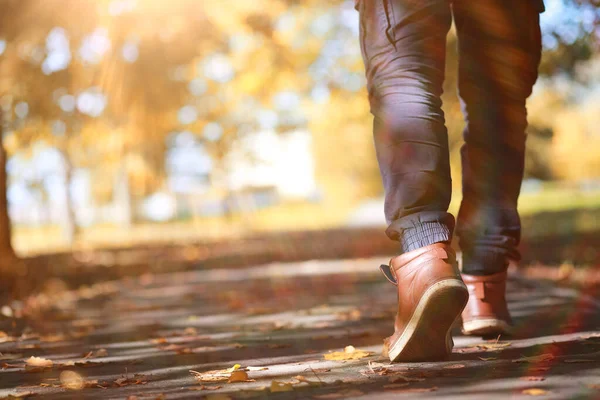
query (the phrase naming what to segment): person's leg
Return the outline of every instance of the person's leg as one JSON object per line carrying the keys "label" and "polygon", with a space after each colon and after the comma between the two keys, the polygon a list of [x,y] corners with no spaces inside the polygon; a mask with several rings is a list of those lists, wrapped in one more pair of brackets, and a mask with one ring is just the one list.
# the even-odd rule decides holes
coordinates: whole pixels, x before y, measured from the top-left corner
{"label": "person's leg", "polygon": [[451,23],[451,14],[448,0],[358,0],[361,22],[361,42],[366,69],[371,110],[375,118],[374,137],[377,155],[386,194],[385,213],[389,226],[386,232],[389,237],[399,241],[401,255],[392,259],[389,264],[381,267],[387,278],[398,287],[398,305],[393,334],[384,340],[384,351],[391,361],[437,360],[447,358],[452,350],[451,326],[466,304],[468,293],[457,269],[454,253],[449,245],[454,225],[454,218],[447,213],[451,192],[447,131],[445,127],[440,98],[444,76],[446,36]]}
{"label": "person's leg", "polygon": [[539,0],[454,0],[453,9],[459,42],[459,91],[467,123],[464,132],[465,143],[461,150],[463,169],[463,199],[457,220],[457,233],[463,253],[463,272],[475,275],[487,275],[505,271],[509,258],[520,258],[516,248],[520,240],[521,226],[516,206],[523,178],[527,119],[526,101],[536,80],[541,51],[539,19]]}
{"label": "person's leg", "polygon": [[451,12],[448,0],[359,0],[357,4],[361,20],[360,39],[366,71],[371,111],[374,116],[374,138],[377,156],[385,191],[385,214],[389,227],[386,232],[389,237],[400,242],[401,252],[408,252],[437,242],[450,241],[454,225],[454,219],[447,211],[451,194],[451,184],[447,134],[440,99],[444,77],[446,36],[451,24]]}
{"label": "person's leg", "polygon": [[519,260],[517,248],[520,240],[521,226],[517,208],[517,202],[523,177],[527,120],[526,101],[536,80],[541,51],[539,16],[541,0],[454,0],[453,10],[459,41],[459,91],[467,123],[464,132],[465,143],[461,151],[463,170],[463,199],[457,219],[457,231],[463,256],[463,278],[470,291],[469,302],[463,314],[463,332],[471,334],[496,334],[510,332],[510,319],[505,298],[506,270],[510,259]]}

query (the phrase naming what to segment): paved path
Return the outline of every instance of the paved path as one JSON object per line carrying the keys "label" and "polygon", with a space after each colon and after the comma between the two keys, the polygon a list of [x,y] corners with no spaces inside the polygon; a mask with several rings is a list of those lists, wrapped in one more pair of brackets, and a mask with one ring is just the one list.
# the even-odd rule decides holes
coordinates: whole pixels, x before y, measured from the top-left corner
{"label": "paved path", "polygon": [[[371,399],[437,397],[468,399],[497,398],[600,398],[600,303],[589,293],[513,276],[509,285],[509,306],[519,328],[516,337],[490,341],[456,335],[454,354],[449,362],[389,365],[380,355],[382,338],[390,334],[395,307],[395,288],[377,274],[379,259],[269,265],[255,268],[187,272],[168,275],[153,275],[107,283],[65,294],[58,281],[48,293],[29,301],[26,309],[38,312],[26,318],[0,318],[0,396],[31,395],[51,399],[187,399],[206,398],[215,400],[232,398],[319,399],[354,398]],[[222,375],[252,382],[199,382],[189,371],[225,370],[239,364],[239,371]],[[325,360],[325,355],[351,345],[358,351],[373,352],[368,356],[353,360]],[[25,363],[31,356],[43,358],[35,362]],[[21,311],[3,309],[5,316]],[[12,336],[26,327],[25,333],[17,337]],[[215,373],[203,378],[218,379]]]}

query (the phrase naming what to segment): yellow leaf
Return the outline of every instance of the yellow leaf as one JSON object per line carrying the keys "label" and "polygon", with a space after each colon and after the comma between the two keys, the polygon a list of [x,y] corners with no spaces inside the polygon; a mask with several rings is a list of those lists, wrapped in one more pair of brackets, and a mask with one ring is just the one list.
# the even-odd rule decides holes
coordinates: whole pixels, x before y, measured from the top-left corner
{"label": "yellow leaf", "polygon": [[228,380],[228,383],[242,382],[246,382],[250,381],[247,372],[242,370],[237,370],[233,372],[232,371],[231,375]]}
{"label": "yellow leaf", "polygon": [[506,342],[504,343],[485,343],[477,345],[476,346],[476,347],[487,350],[498,350],[511,346],[511,342]]}
{"label": "yellow leaf", "polygon": [[230,373],[235,371],[239,369],[242,366],[239,364],[235,364],[234,366],[228,369],[227,368],[227,372],[231,372]]}
{"label": "yellow leaf", "polygon": [[542,396],[548,394],[549,392],[543,389],[536,388],[532,388],[530,389],[526,389],[522,391],[522,395],[523,394],[531,396]]}
{"label": "yellow leaf", "polygon": [[352,346],[347,346],[344,350],[344,352],[334,352],[323,355],[326,360],[340,361],[349,360],[356,360],[364,358],[369,356],[373,353],[356,349]]}
{"label": "yellow leaf", "polygon": [[39,357],[37,357],[31,356],[26,362],[28,366],[37,367],[41,367],[45,368],[53,366],[53,362],[51,360]]}
{"label": "yellow leaf", "polygon": [[83,377],[77,373],[73,371],[62,371],[59,378],[63,387],[72,390],[80,390],[84,388],[85,384]]}
{"label": "yellow leaf", "polygon": [[272,393],[279,392],[287,392],[292,391],[294,390],[293,386],[289,383],[276,381],[272,381],[271,384],[270,390]]}

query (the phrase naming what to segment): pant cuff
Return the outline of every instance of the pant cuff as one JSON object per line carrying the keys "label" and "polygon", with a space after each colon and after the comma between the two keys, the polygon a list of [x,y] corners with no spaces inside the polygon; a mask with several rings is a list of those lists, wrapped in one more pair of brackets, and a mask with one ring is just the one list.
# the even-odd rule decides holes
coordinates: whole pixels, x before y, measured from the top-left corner
{"label": "pant cuff", "polygon": [[488,251],[488,252],[476,254],[463,253],[463,263],[462,272],[466,274],[479,276],[492,275],[497,273],[506,272],[508,265],[508,256],[503,252]]}
{"label": "pant cuff", "polygon": [[402,253],[404,253],[437,243],[450,241],[452,233],[448,226],[440,222],[432,221],[434,222],[424,222],[408,229],[404,229],[399,238]]}

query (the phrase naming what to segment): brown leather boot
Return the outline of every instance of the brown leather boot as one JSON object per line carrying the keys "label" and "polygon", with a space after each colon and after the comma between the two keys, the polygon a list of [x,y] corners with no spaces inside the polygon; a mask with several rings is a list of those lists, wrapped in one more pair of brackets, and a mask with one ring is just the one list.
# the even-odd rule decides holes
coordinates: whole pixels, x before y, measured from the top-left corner
{"label": "brown leather boot", "polygon": [[398,287],[398,309],[395,321],[395,333],[384,340],[384,355],[388,355],[392,362],[401,361],[434,361],[447,359],[453,348],[451,329],[454,322],[460,314],[468,300],[468,291],[461,278],[456,264],[455,253],[449,245],[442,243],[437,243],[401,255],[392,259],[389,266],[384,264],[380,267],[387,279]]}
{"label": "brown leather boot", "polygon": [[462,314],[463,326],[462,330],[465,335],[478,335],[485,336],[490,335],[509,334],[512,332],[511,321],[505,297],[507,273],[503,272],[486,276],[476,276],[463,274],[462,277],[469,290],[469,300],[465,309]]}

